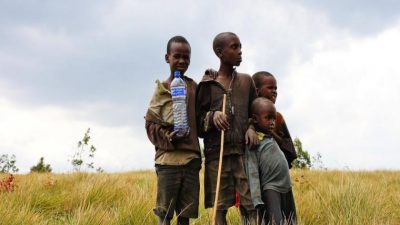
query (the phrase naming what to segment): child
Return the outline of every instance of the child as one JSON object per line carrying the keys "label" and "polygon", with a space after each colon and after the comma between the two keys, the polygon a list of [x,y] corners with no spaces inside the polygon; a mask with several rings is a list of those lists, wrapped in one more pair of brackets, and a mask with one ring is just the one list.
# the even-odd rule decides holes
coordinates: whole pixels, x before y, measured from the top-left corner
{"label": "child", "polygon": [[[244,168],[244,161],[243,159],[245,144],[254,141],[255,137],[250,135],[252,130],[248,131],[248,123],[250,106],[252,101],[256,96],[256,91],[253,81],[249,75],[236,72],[234,67],[239,66],[242,60],[241,43],[237,35],[231,32],[219,33],[214,39],[213,44],[214,51],[220,60],[220,66],[217,78],[213,79],[207,74],[204,76],[198,87],[196,100],[196,113],[198,121],[199,136],[204,139],[205,171],[205,208],[213,207],[214,203],[218,169],[220,146],[220,131],[225,130],[224,143],[224,151],[219,199],[217,207],[217,212],[216,217],[218,225],[226,225],[226,215],[228,208],[234,205],[235,201],[235,190],[239,193],[244,216],[254,224],[256,217],[256,213],[251,201],[248,183]],[[223,94],[227,94],[226,114],[222,113]]]}
{"label": "child", "polygon": [[155,147],[155,166],[157,177],[157,200],[154,212],[158,218],[158,225],[169,225],[175,211],[178,217],[177,222],[178,225],[189,225],[189,218],[198,218],[199,184],[199,171],[201,167],[201,159],[197,131],[195,113],[195,96],[197,85],[194,81],[186,76],[182,77],[186,83],[187,93],[187,107],[188,123],[191,130],[183,137],[178,137],[173,129],[172,99],[170,89],[170,84],[174,77],[174,71],[178,70],[183,75],[186,71],[190,63],[191,48],[187,40],[181,36],[175,36],[168,41],[165,59],[170,67],[170,73],[168,79],[162,82],[158,81],[146,115],[146,129],[148,137]]}
{"label": "child", "polygon": [[[275,124],[275,128],[271,132],[272,135],[285,155],[289,168],[293,167],[291,166],[292,162],[297,158],[297,155],[289,131],[281,113],[277,112]],[[252,77],[255,83],[257,91],[259,97],[264,97],[270,100],[275,104],[277,96],[277,84],[276,80],[273,75],[268,72],[262,71],[255,73]]]}
{"label": "child", "polygon": [[[262,221],[266,224],[274,224],[278,225],[287,224],[296,224],[296,215],[295,204],[291,188],[291,184],[288,165],[284,155],[276,142],[272,137],[272,132],[275,126],[276,110],[273,102],[263,97],[259,97],[253,101],[251,109],[254,125],[259,136],[260,144],[256,150],[246,149],[247,169],[253,201],[256,203],[255,196],[261,196],[261,200],[264,204],[265,210]],[[254,185],[257,181],[259,185]]]}

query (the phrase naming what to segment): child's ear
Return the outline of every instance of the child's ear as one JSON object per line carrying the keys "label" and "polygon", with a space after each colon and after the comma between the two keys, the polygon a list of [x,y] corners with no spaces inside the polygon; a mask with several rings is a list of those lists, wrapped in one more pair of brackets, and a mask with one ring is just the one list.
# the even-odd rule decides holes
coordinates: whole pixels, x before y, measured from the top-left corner
{"label": "child's ear", "polygon": [[218,57],[221,58],[222,56],[222,49],[221,48],[217,48],[216,51]]}
{"label": "child's ear", "polygon": [[165,59],[166,63],[169,63],[168,54],[165,54]]}

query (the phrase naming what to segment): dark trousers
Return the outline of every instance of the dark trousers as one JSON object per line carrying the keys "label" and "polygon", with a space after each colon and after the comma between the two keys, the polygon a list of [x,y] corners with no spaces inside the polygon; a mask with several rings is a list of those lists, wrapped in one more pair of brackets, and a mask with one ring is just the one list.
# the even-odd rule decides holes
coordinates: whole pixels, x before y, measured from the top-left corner
{"label": "dark trousers", "polygon": [[262,218],[263,224],[268,225],[296,225],[296,213],[295,204],[292,191],[291,189],[286,193],[280,193],[276,191],[272,190],[266,190],[262,192],[262,199],[265,204],[264,206],[264,210],[262,213]]}

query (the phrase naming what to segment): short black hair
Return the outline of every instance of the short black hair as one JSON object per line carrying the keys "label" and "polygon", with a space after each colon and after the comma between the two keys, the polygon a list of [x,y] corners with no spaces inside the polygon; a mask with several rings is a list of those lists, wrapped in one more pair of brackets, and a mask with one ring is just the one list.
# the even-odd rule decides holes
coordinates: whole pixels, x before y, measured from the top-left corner
{"label": "short black hair", "polygon": [[251,105],[251,113],[256,115],[260,115],[259,114],[262,108],[267,106],[271,106],[275,108],[274,103],[270,100],[264,97],[256,97],[258,98],[254,99]]}
{"label": "short black hair", "polygon": [[224,32],[217,34],[213,41],[213,49],[215,53],[216,54],[217,54],[216,49],[219,48],[224,48],[225,44],[226,44],[225,39],[228,36],[234,36],[238,37],[235,33],[231,32]]}
{"label": "short black hair", "polygon": [[182,36],[175,36],[171,38],[170,38],[167,44],[167,54],[171,53],[170,52],[170,49],[171,45],[173,42],[182,43],[189,45],[190,48],[190,45],[188,41]]}
{"label": "short black hair", "polygon": [[262,78],[267,77],[273,77],[275,78],[272,74],[266,71],[258,71],[260,72],[256,72],[252,77],[253,80],[257,89],[258,88],[260,87],[262,82]]}

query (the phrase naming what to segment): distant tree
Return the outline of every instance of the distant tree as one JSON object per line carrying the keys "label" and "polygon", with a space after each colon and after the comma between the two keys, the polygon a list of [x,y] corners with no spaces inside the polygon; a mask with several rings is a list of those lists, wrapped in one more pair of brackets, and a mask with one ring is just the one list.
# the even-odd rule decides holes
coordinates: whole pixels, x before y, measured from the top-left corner
{"label": "distant tree", "polygon": [[30,171],[33,172],[44,173],[51,172],[52,170],[51,166],[49,165],[51,164],[47,164],[47,166],[44,162],[44,158],[42,157],[41,157],[37,165],[36,165],[32,167],[31,167]]}
{"label": "distant tree", "polygon": [[302,144],[299,138],[296,137],[294,140],[294,144],[297,154],[298,157],[292,163],[292,167],[297,168],[303,169],[307,169],[311,168],[312,165],[309,153],[305,150],[303,149]]}
{"label": "distant tree", "polygon": [[10,158],[8,154],[2,154],[0,158],[0,173],[8,173],[12,172],[15,173],[19,171],[15,164],[16,162],[16,158],[14,154],[13,154]]}
{"label": "distant tree", "polygon": [[[91,138],[90,133],[90,128],[88,128],[84,135],[84,137],[78,142],[76,151],[70,160],[73,167],[73,170],[78,172],[81,171],[82,165],[86,165],[87,169],[90,170],[95,169],[94,163],[93,158],[94,160],[95,153],[97,149],[94,145],[90,145],[89,142]],[[104,170],[100,167],[99,167],[95,170],[98,172],[104,172]]]}
{"label": "distant tree", "polygon": [[303,149],[302,143],[299,138],[295,138],[294,140],[294,144],[298,157],[297,159],[292,162],[292,166],[295,168],[306,169],[326,169],[323,164],[321,155],[318,151],[315,156],[310,157],[310,155],[308,151]]}

